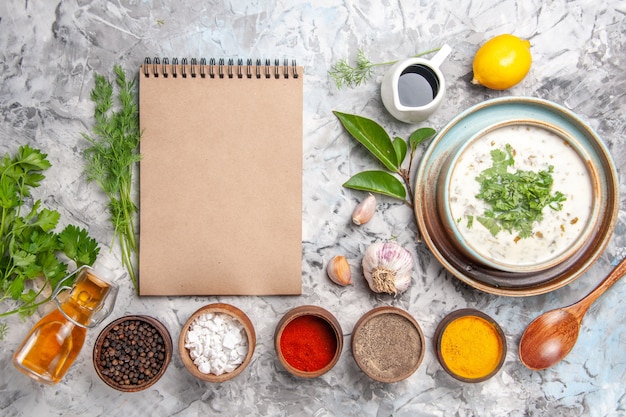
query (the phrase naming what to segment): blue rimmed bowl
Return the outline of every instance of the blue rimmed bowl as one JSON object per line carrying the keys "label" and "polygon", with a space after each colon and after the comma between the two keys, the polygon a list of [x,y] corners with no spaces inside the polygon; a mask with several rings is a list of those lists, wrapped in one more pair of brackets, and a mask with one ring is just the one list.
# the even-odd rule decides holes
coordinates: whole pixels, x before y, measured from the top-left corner
{"label": "blue rimmed bowl", "polygon": [[[424,241],[436,257],[449,272],[467,284],[486,292],[509,296],[528,296],[549,292],[568,284],[582,275],[603,252],[616,225],[619,206],[617,174],[610,154],[599,136],[578,116],[561,106],[545,100],[526,97],[506,97],[486,101],[474,106],[457,116],[440,131],[423,155],[416,177],[415,208],[417,221]],[[589,214],[580,225],[580,229],[564,248],[553,256],[524,263],[517,261],[509,262],[504,258],[494,259],[481,252],[463,232],[458,218],[449,206],[454,193],[450,191],[451,179],[468,149],[490,133],[509,126],[531,126],[557,136],[565,142],[586,166],[589,186],[586,197],[591,203]]]}

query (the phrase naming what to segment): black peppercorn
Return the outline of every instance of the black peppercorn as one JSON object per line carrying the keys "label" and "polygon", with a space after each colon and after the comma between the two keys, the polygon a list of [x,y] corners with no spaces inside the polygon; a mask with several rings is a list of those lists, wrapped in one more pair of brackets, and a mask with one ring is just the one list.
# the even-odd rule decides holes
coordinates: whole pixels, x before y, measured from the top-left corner
{"label": "black peppercorn", "polygon": [[[138,390],[143,386],[150,386],[154,381],[155,377],[159,376],[162,370],[169,362],[168,348],[171,351],[171,340],[169,334],[161,335],[161,330],[146,321],[134,319],[120,320],[115,325],[107,327],[101,334],[94,350],[94,363],[100,376],[110,385],[123,390],[135,386]],[[165,342],[164,336],[167,337],[169,344]]]}

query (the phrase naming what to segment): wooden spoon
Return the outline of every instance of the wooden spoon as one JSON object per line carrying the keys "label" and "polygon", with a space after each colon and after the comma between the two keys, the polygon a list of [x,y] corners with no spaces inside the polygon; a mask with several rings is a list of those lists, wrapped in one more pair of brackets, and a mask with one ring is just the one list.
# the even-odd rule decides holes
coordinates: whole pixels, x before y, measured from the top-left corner
{"label": "wooden spoon", "polygon": [[531,322],[522,335],[519,346],[519,355],[522,362],[526,367],[532,370],[539,370],[548,368],[558,363],[571,351],[577,340],[582,320],[585,314],[594,301],[599,297],[626,273],[626,258],[624,258],[598,286],[587,295],[579,301],[567,307],[552,310],[541,315]]}

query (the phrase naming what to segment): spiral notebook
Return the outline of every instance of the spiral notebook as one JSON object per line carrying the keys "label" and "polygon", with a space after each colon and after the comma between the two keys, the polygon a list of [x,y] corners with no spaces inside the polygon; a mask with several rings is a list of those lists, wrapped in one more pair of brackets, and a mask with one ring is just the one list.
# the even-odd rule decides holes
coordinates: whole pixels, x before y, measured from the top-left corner
{"label": "spiral notebook", "polygon": [[146,60],[139,72],[139,108],[141,129],[140,200],[139,295],[296,295],[301,293],[302,271],[302,98],[304,70],[293,61],[257,61],[173,60],[155,58]]}

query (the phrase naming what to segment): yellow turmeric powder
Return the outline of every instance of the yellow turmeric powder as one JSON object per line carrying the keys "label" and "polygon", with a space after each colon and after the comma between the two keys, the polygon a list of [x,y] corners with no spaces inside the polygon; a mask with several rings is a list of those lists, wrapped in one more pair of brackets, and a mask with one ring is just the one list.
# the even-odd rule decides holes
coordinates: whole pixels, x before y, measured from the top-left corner
{"label": "yellow turmeric powder", "polygon": [[442,359],[449,370],[460,377],[468,379],[477,379],[487,376],[498,367],[503,353],[503,343],[497,330],[492,323],[480,317],[470,315],[457,318],[448,324],[441,336],[440,346]]}

